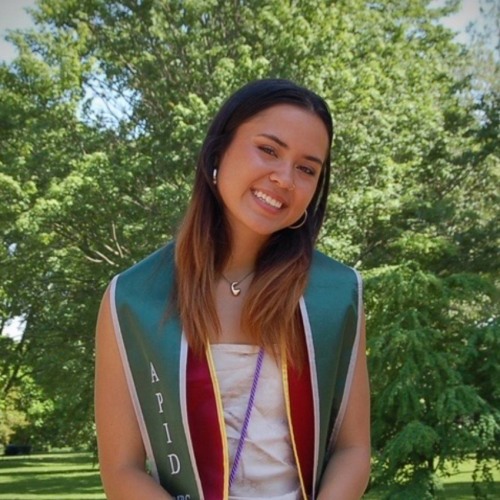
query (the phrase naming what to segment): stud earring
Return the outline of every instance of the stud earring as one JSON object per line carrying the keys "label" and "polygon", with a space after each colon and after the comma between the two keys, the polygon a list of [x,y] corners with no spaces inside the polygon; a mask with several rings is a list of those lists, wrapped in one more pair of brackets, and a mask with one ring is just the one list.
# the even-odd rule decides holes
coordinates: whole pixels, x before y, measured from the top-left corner
{"label": "stud earring", "polygon": [[212,179],[213,185],[217,185],[217,180],[218,170],[216,166],[213,170],[212,177]]}
{"label": "stud earring", "polygon": [[300,222],[290,226],[287,227],[290,229],[297,229],[303,226],[307,220],[308,214],[306,209],[303,215],[303,220]]}

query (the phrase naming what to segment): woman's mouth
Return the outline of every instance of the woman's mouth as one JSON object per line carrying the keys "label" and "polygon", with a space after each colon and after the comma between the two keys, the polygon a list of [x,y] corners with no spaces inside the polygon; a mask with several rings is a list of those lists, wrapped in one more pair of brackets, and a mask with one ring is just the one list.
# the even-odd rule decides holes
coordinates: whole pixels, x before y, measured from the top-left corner
{"label": "woman's mouth", "polygon": [[252,190],[253,195],[261,201],[270,206],[274,208],[278,209],[282,208],[283,204],[283,203],[275,199],[259,190]]}

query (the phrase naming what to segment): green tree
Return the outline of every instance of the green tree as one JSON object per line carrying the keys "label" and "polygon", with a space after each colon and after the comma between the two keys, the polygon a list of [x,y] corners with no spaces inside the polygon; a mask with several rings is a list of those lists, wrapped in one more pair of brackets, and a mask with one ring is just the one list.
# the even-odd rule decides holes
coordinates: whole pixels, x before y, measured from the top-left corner
{"label": "green tree", "polygon": [[27,322],[19,358],[55,406],[43,421],[58,439],[75,444],[91,441],[91,414],[93,327],[100,297],[110,277],[173,237],[189,193],[196,155],[210,118],[228,93],[254,77],[286,77],[305,84],[326,97],[335,116],[334,173],[329,212],[319,246],[328,253],[361,269],[366,279],[370,366],[372,375],[375,455],[374,482],[389,485],[390,498],[431,498],[435,473],[446,460],[458,461],[471,452],[481,458],[498,458],[498,313],[492,300],[498,270],[496,253],[498,162],[498,96],[488,86],[480,99],[469,99],[475,88],[467,70],[469,58],[437,20],[447,9],[431,9],[427,0],[364,2],[360,0],[282,2],[255,0],[240,1],[104,0],[40,0],[34,14],[36,30],[11,36],[20,49],[20,58],[0,70],[0,141],[0,191],[8,201],[2,209],[1,290],[3,317],[23,316]]}

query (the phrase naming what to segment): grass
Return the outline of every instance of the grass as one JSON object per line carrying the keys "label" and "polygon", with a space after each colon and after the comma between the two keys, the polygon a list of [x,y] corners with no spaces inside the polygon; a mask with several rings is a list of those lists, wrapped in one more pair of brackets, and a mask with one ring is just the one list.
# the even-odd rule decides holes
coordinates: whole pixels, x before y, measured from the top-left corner
{"label": "grass", "polygon": [[[442,478],[444,486],[443,493],[438,497],[441,499],[466,500],[474,499],[472,487],[472,474],[476,463],[473,460],[462,463],[457,471],[450,470],[450,476]],[[493,473],[494,484],[491,498],[500,498],[500,470],[496,469]]]}
{"label": "grass", "polygon": [[88,453],[58,452],[47,454],[36,454],[29,456],[0,457],[0,500],[56,500],[60,499],[97,500],[106,500],[102,488],[98,467],[92,463],[92,456]]}
{"label": "grass", "polygon": [[[475,465],[475,461],[471,460],[460,464],[459,470],[453,470],[450,466],[448,469],[449,475],[440,478],[442,485],[442,491],[438,492],[437,500],[475,500],[472,487],[472,476]],[[500,499],[500,470],[493,470],[493,478],[494,480],[493,489],[489,494],[491,499]],[[370,492],[364,496],[364,500],[380,500],[383,495],[375,490]]]}
{"label": "grass", "polygon": [[[8,457],[0,457],[0,500],[106,500],[102,488],[97,465],[93,464],[92,455],[88,453],[60,452],[54,452],[49,454],[35,454],[30,456]],[[438,498],[442,500],[474,500],[472,488],[472,474],[474,467],[474,461],[462,463],[458,471],[452,471],[449,477],[442,478],[443,484],[443,489]],[[495,483],[492,498],[500,498],[500,471],[494,471],[494,477]],[[365,500],[377,500],[382,497],[375,490],[364,496]]]}

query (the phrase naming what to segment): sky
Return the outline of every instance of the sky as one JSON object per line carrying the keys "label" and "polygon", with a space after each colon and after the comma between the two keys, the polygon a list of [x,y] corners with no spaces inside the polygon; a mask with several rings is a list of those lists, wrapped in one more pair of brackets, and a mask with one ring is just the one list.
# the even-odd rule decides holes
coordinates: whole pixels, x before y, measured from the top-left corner
{"label": "sky", "polygon": [[0,0],[0,60],[6,61],[10,61],[16,56],[16,49],[4,39],[8,29],[21,29],[28,28],[33,26],[31,19],[25,9],[34,5],[34,0]]}
{"label": "sky", "polygon": [[[16,49],[4,39],[9,29],[23,29],[33,26],[30,17],[26,11],[26,8],[34,6],[36,0],[0,0],[0,61],[10,62],[16,55]],[[480,15],[479,4],[479,0],[463,0],[461,10],[457,13],[442,20],[443,24],[454,29],[459,33],[457,39],[463,43],[466,39],[465,29],[471,21],[479,19]],[[434,0],[431,5],[440,5],[444,4],[444,0]]]}

